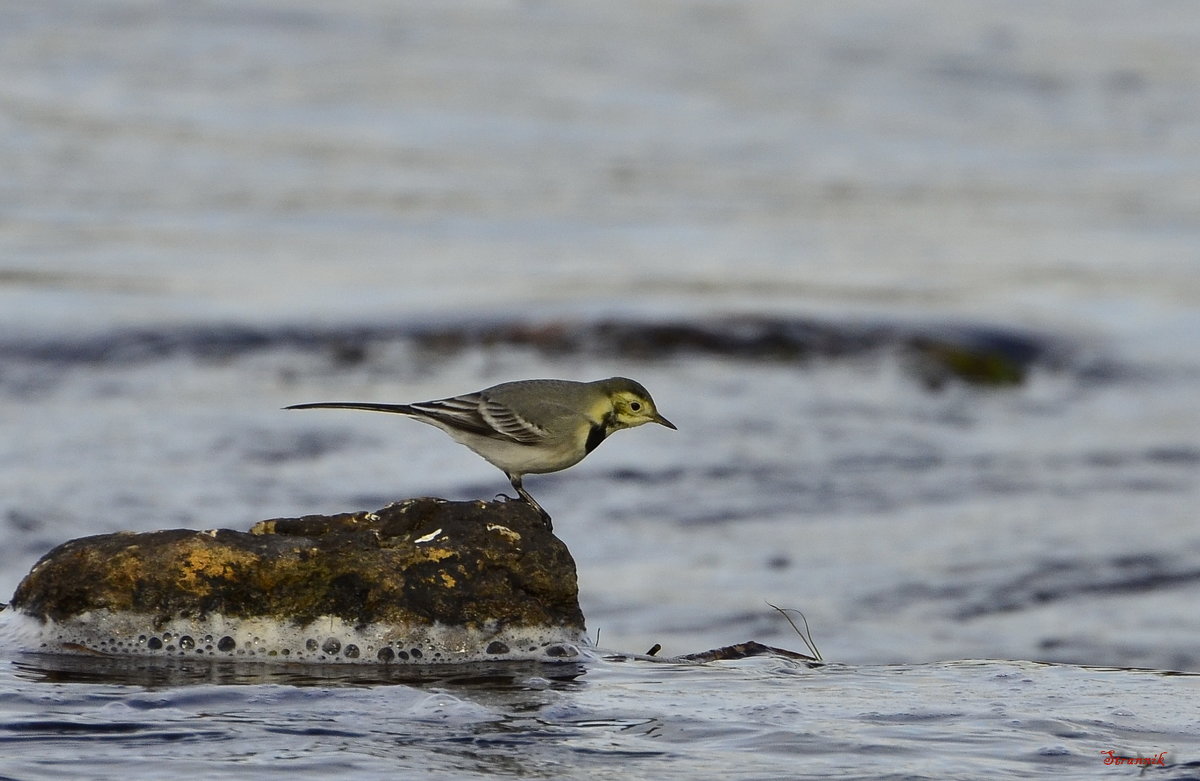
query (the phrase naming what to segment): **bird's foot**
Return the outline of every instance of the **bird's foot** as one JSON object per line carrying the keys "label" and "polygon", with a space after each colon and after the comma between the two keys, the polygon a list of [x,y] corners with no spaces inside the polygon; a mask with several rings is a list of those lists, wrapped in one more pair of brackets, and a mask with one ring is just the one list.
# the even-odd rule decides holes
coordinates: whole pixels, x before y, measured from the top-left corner
{"label": "bird's foot", "polygon": [[552,531],[553,529],[551,515],[543,508],[526,492],[522,491],[522,497],[531,508],[536,511],[544,522],[547,530]]}
{"label": "bird's foot", "polygon": [[523,501],[535,510],[545,523],[548,530],[553,530],[551,516],[537,503],[530,497],[526,496],[511,497],[504,493],[500,493],[495,496],[495,501],[506,502]]}

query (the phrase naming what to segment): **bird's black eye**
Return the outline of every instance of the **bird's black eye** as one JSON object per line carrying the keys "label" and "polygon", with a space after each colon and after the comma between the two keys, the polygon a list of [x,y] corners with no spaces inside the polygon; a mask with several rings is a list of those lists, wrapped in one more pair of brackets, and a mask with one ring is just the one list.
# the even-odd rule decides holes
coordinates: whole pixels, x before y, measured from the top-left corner
{"label": "bird's black eye", "polygon": [[630,407],[631,411],[636,412],[640,411],[643,405],[639,402],[635,401],[630,403]]}

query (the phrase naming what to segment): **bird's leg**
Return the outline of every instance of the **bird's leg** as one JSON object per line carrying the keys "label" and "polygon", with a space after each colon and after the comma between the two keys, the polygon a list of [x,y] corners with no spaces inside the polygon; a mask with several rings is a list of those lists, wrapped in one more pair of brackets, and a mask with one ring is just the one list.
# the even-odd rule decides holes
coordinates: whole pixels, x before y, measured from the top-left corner
{"label": "bird's leg", "polygon": [[523,486],[521,475],[509,475],[509,478],[512,485],[522,499],[530,505],[541,517],[545,521],[547,529],[552,530],[552,523],[550,515],[540,506],[526,490]]}

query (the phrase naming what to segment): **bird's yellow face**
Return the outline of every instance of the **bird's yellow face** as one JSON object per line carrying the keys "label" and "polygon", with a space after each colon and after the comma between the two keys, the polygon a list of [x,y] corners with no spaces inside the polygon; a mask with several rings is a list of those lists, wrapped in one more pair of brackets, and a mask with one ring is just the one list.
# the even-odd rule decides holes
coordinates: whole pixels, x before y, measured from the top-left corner
{"label": "bird's yellow face", "polygon": [[617,390],[611,394],[610,399],[613,409],[612,416],[613,428],[630,428],[649,423],[657,423],[672,429],[676,429],[675,425],[657,412],[653,401],[649,396],[626,390]]}

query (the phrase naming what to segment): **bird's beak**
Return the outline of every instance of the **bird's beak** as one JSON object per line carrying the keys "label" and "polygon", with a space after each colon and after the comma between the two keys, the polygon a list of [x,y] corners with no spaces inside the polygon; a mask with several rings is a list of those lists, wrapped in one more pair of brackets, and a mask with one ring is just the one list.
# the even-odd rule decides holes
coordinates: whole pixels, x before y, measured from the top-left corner
{"label": "bird's beak", "polygon": [[658,423],[664,426],[673,430],[677,430],[676,426],[660,414],[656,413],[654,418],[654,422]]}

